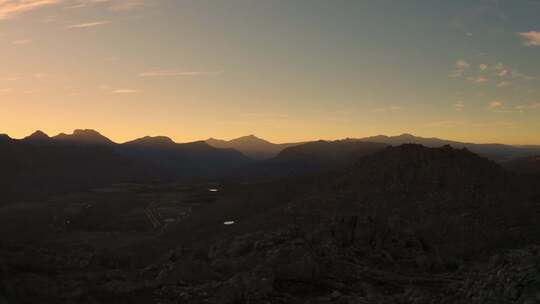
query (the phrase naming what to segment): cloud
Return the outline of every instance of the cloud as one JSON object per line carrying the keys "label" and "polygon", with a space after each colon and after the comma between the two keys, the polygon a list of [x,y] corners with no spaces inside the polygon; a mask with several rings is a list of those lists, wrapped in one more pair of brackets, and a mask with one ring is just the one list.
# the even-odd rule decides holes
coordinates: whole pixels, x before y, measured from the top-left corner
{"label": "cloud", "polygon": [[511,82],[506,81],[502,81],[498,83],[497,86],[498,87],[500,88],[510,86],[511,84]]}
{"label": "cloud", "polygon": [[29,39],[22,39],[18,40],[12,41],[12,44],[15,45],[22,45],[29,44],[33,41]]}
{"label": "cloud", "polygon": [[1,88],[0,90],[0,94],[9,93],[13,92],[14,90],[11,88]]}
{"label": "cloud", "polygon": [[449,76],[453,78],[462,77],[466,69],[470,68],[470,64],[466,61],[464,59],[460,59],[456,61],[454,65],[455,68]]}
{"label": "cloud", "polygon": [[0,0],[0,20],[9,19],[16,17],[21,14],[30,11],[43,7],[60,3],[62,0]]}
{"label": "cloud", "polygon": [[470,67],[470,64],[464,60],[463,59],[459,59],[458,61],[457,59],[455,66],[456,64],[456,68],[460,69],[464,69]]}
{"label": "cloud", "polygon": [[[478,65],[478,70],[471,70],[465,79],[476,84],[484,84],[489,82],[500,88],[505,87],[519,85],[532,80],[536,79],[535,77],[522,73],[507,67],[502,63],[490,64],[482,63]],[[473,65],[461,59],[455,63],[455,69],[449,76],[456,78],[465,76],[465,70],[470,68]]]}
{"label": "cloud", "polygon": [[467,78],[467,80],[468,80],[475,83],[480,84],[488,82],[489,80],[488,78],[481,76],[472,76]]}
{"label": "cloud", "polygon": [[36,79],[43,79],[49,77],[49,75],[45,73],[38,72],[33,74],[32,73],[32,77],[34,77]]}
{"label": "cloud", "polygon": [[493,110],[499,109],[503,107],[504,106],[502,102],[498,101],[491,101],[488,105],[488,109]]}
{"label": "cloud", "polygon": [[113,90],[112,93],[117,94],[134,94],[139,92],[137,90],[129,89],[116,89],[118,90]]}
{"label": "cloud", "polygon": [[492,112],[501,113],[516,113],[540,109],[540,102],[534,102],[526,104],[522,104],[511,107],[509,107],[505,106],[502,102],[498,101],[493,101],[488,104],[488,110]]}
{"label": "cloud", "polygon": [[0,79],[0,80],[9,81],[15,81],[19,80],[19,77],[15,76],[11,76],[9,77],[8,77]]}
{"label": "cloud", "polygon": [[94,27],[108,24],[111,22],[107,21],[97,21],[95,22],[91,22],[76,24],[70,25],[66,27],[67,29],[86,28]]}
{"label": "cloud", "polygon": [[516,108],[509,108],[505,106],[502,102],[498,101],[493,101],[488,104],[488,110],[492,112],[499,113],[514,113],[522,111],[523,110],[518,110],[516,106]]}
{"label": "cloud", "polygon": [[463,101],[459,101],[454,104],[453,103],[453,107],[454,107],[456,111],[462,111],[465,107],[465,105]]}
{"label": "cloud", "polygon": [[531,110],[540,109],[540,102],[533,102],[528,104],[518,105],[515,107],[517,110],[522,112],[526,110]]}
{"label": "cloud", "polygon": [[528,32],[524,32],[518,33],[518,35],[525,39],[527,40],[524,43],[525,46],[540,46],[540,32],[534,31],[530,31]]}
{"label": "cloud", "polygon": [[185,71],[163,70],[153,70],[155,71],[150,71],[142,72],[137,75],[140,77],[167,77],[198,76],[211,76],[218,75],[222,73],[221,71]]}
{"label": "cloud", "polygon": [[385,113],[394,112],[402,110],[402,107],[398,106],[387,106],[389,107],[376,108],[371,110],[371,112],[376,113]]}
{"label": "cloud", "polygon": [[510,73],[510,77],[514,79],[517,79],[527,81],[534,80],[535,78],[535,77],[528,75],[515,71],[511,71]]}
{"label": "cloud", "polygon": [[454,128],[458,127],[475,128],[481,128],[502,127],[514,127],[516,124],[512,122],[502,121],[480,122],[475,122],[455,121],[449,120],[447,121],[436,121],[425,124],[424,126],[430,128]]}
{"label": "cloud", "polygon": [[462,121],[455,121],[449,120],[447,121],[438,121],[430,122],[424,125],[425,127],[434,128],[432,127],[437,128],[441,127],[446,128],[452,128],[457,127],[464,126],[466,123]]}
{"label": "cloud", "polygon": [[107,2],[112,2],[110,6],[109,7],[110,10],[117,11],[127,11],[139,8],[146,6],[146,1],[142,0],[117,0],[115,1],[109,1]]}
{"label": "cloud", "polygon": [[64,9],[68,10],[75,9],[79,9],[93,6],[98,5],[103,5],[106,9],[119,12],[122,11],[128,11],[144,7],[149,5],[149,1],[145,0],[80,0],[74,4],[64,7]]}
{"label": "cloud", "polygon": [[281,113],[269,113],[253,112],[249,112],[247,113],[243,113],[242,116],[246,117],[259,119],[262,118],[281,118],[286,119],[284,118],[289,118],[289,115]]}

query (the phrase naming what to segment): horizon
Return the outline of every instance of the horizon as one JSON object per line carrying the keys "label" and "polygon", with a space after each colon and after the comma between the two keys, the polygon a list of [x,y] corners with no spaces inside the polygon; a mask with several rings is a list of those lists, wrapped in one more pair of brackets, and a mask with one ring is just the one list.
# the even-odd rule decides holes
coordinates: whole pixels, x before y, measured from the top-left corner
{"label": "horizon", "polygon": [[540,145],[540,18],[540,2],[493,0],[424,1],[330,2],[322,0],[274,1],[232,0],[228,1],[144,0],[24,0],[0,0],[0,45],[1,49],[0,96],[2,131],[15,138],[23,138],[39,128],[48,134],[56,134],[82,126],[91,126],[117,142],[124,142],[145,134],[166,135],[178,142],[189,142],[212,137],[231,139],[247,134],[255,134],[272,142],[279,143],[405,133],[465,142],[522,145]]}
{"label": "horizon", "polygon": [[462,141],[450,138],[433,137],[423,136],[407,132],[396,134],[374,134],[366,136],[350,136],[346,137],[329,139],[327,138],[319,138],[315,137],[311,139],[307,139],[287,142],[279,142],[273,141],[261,136],[251,133],[230,138],[207,137],[189,141],[179,141],[172,137],[165,134],[147,135],[141,135],[127,140],[119,141],[96,129],[88,128],[77,128],[70,131],[66,131],[52,134],[39,129],[21,137],[14,137],[7,133],[0,132],[0,135],[7,135],[9,138],[17,140],[22,140],[36,133],[41,132],[48,136],[50,138],[61,135],[72,135],[77,131],[94,131],[110,140],[115,144],[123,144],[132,141],[150,137],[150,138],[163,137],[170,139],[175,143],[179,144],[183,144],[197,142],[205,142],[209,140],[217,140],[230,141],[241,138],[250,137],[254,137],[257,139],[266,141],[270,143],[279,145],[281,144],[304,143],[322,140],[323,141],[335,141],[353,139],[363,139],[382,136],[390,138],[404,136],[411,136],[424,139],[433,139],[458,142],[466,144],[499,144],[519,147],[522,146],[540,146],[540,144],[513,144],[501,142],[472,142]]}

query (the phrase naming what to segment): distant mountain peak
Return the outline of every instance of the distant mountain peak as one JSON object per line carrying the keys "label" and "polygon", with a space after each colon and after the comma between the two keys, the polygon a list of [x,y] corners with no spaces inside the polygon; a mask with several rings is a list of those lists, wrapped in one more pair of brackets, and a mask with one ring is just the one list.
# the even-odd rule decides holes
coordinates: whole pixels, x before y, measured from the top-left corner
{"label": "distant mountain peak", "polygon": [[210,138],[205,142],[212,146],[218,148],[231,148],[241,152],[246,155],[254,159],[268,159],[273,157],[287,147],[296,145],[300,143],[280,144],[275,144],[264,139],[260,138],[253,134],[250,134],[245,136],[239,137],[228,141],[214,138]]}
{"label": "distant mountain peak", "polygon": [[126,143],[127,144],[132,144],[152,146],[157,146],[172,145],[176,144],[171,138],[164,136],[146,136]]}
{"label": "distant mountain peak", "polygon": [[404,133],[400,135],[397,137],[406,138],[417,138],[417,137],[409,133]]}
{"label": "distant mountain peak", "polygon": [[258,144],[272,144],[268,141],[251,134],[250,135],[244,136],[234,139],[228,141],[232,143],[237,142],[251,143]]}
{"label": "distant mountain peak", "polygon": [[37,130],[30,135],[24,138],[23,140],[30,141],[46,141],[50,140],[50,138],[47,134],[40,130]]}
{"label": "distant mountain peak", "polygon": [[92,129],[91,129],[76,129],[73,131],[73,135],[78,136],[104,136],[97,131]]}
{"label": "distant mountain peak", "polygon": [[10,138],[7,134],[0,134],[0,140],[7,140],[5,141],[11,140],[11,136]]}
{"label": "distant mountain peak", "polygon": [[52,139],[74,142],[89,144],[112,144],[113,142],[108,138],[104,136],[98,132],[92,129],[77,129],[71,134],[60,133]]}

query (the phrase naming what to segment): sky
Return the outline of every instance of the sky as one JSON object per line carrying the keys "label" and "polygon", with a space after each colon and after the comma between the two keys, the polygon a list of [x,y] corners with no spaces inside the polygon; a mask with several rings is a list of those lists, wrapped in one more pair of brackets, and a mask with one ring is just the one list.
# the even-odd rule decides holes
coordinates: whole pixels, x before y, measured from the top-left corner
{"label": "sky", "polygon": [[276,142],[285,142],[406,133],[479,143],[540,144],[540,0],[134,0],[0,0],[0,132],[19,139],[39,129],[51,135],[83,128],[95,129],[119,143],[147,135],[166,135],[178,142],[187,142],[211,137],[228,139],[251,134]]}

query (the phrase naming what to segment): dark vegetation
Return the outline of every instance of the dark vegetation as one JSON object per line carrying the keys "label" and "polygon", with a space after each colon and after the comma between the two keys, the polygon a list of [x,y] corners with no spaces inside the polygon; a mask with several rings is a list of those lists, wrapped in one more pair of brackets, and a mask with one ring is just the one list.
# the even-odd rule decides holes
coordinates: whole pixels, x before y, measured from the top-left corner
{"label": "dark vegetation", "polygon": [[289,147],[271,159],[254,162],[234,150],[214,148],[204,143],[176,144],[166,137],[145,138],[121,145],[106,141],[90,132],[84,132],[85,141],[73,141],[68,134],[60,141],[39,133],[20,142],[0,136],[0,160],[3,203],[0,207],[0,303],[261,303],[540,303],[540,225],[540,181],[534,157],[505,161],[503,166],[473,152],[469,148],[445,146],[434,148],[413,144],[375,143],[362,140],[320,141]]}

